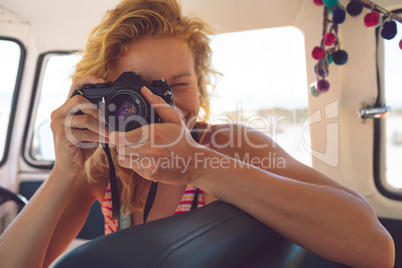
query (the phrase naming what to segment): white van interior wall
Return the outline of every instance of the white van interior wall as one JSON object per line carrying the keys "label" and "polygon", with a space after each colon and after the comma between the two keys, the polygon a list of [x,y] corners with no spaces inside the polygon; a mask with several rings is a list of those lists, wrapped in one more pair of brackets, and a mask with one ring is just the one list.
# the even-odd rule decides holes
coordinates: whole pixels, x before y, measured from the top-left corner
{"label": "white van interior wall", "polygon": [[24,43],[27,44],[29,40],[30,22],[26,19],[9,9],[1,5],[0,6],[0,36],[12,37],[19,40]]}

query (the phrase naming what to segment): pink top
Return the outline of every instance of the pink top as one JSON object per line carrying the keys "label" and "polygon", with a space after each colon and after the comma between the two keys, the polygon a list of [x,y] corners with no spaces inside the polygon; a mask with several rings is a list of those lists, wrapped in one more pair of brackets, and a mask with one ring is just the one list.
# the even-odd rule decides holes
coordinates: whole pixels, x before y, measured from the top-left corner
{"label": "pink top", "polygon": [[[112,219],[112,203],[110,183],[109,184],[105,194],[104,200],[102,204],[102,212],[104,216],[105,222],[105,234],[109,234],[118,230],[118,221]],[[181,213],[189,211],[191,207],[197,188],[195,186],[187,185],[185,192],[179,204],[174,213],[175,215]],[[203,194],[201,190],[199,190],[197,208],[205,205]]]}

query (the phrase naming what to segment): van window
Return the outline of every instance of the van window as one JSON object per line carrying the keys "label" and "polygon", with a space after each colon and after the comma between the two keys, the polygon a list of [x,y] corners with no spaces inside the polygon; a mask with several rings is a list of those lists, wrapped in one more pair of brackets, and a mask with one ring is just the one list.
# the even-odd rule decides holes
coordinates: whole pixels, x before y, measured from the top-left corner
{"label": "van window", "polygon": [[[385,132],[385,156],[383,168],[379,176],[381,176],[380,181],[384,190],[391,194],[395,194],[399,196],[398,199],[402,199],[402,179],[401,181],[402,167],[401,163],[402,155],[402,77],[400,74],[400,64],[402,61],[402,51],[399,44],[401,41],[400,34],[398,34],[396,37],[390,40],[379,40],[384,42],[384,87],[385,104],[391,107],[391,113],[384,121],[384,125],[383,125]],[[398,33],[402,32],[402,25],[397,22],[397,29]]]}
{"label": "van window", "polygon": [[[310,138],[309,129],[302,129],[303,122],[307,119],[308,98],[306,62],[304,36],[301,31],[294,27],[279,27],[266,29],[220,34],[213,37],[212,42],[214,68],[224,75],[221,79],[214,90],[211,105],[212,114],[211,121],[225,123],[240,122],[265,133],[295,158],[310,166],[312,161],[311,154],[309,150]],[[271,164],[276,159],[272,159]]]}
{"label": "van window", "polygon": [[38,66],[40,66],[37,75],[36,92],[35,101],[32,107],[32,113],[33,117],[28,130],[28,139],[30,142],[26,144],[25,148],[24,158],[31,164],[35,166],[47,166],[51,165],[55,158],[52,133],[50,127],[50,116],[53,111],[65,102],[72,82],[70,77],[74,70],[75,65],[79,61],[80,56],[73,54],[62,52],[55,52],[41,55]]}
{"label": "van window", "polygon": [[14,120],[15,103],[18,95],[20,82],[21,82],[23,66],[25,59],[25,50],[23,46],[19,41],[12,39],[0,37],[0,77],[1,77],[0,94],[0,164],[3,164],[6,160],[9,143],[10,143],[12,127]]}

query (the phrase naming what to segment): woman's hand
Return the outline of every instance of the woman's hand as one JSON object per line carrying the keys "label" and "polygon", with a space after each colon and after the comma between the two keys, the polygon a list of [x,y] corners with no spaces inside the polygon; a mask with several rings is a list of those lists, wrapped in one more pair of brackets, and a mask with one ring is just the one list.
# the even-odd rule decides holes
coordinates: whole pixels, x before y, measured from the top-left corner
{"label": "woman's hand", "polygon": [[190,133],[181,119],[179,112],[173,109],[160,97],[154,94],[145,87],[140,91],[146,99],[152,106],[161,119],[162,123],[149,124],[133,130],[129,132],[111,132],[109,139],[110,143],[116,145],[118,154],[118,163],[123,167],[128,168],[133,170],[146,179],[161,182],[168,184],[183,185],[188,184],[197,177],[194,160],[195,160],[195,153],[202,148],[192,138]]}
{"label": "woman's hand", "polygon": [[[107,135],[107,129],[98,108],[84,97],[79,94],[71,98],[68,98],[66,102],[51,114],[51,127],[53,135],[56,159],[54,169],[59,171],[64,176],[69,177],[73,179],[81,173],[84,167],[85,162],[94,152],[97,147],[99,142],[108,142]],[[74,80],[69,93],[70,96],[74,90],[80,89],[86,84],[104,83],[105,81],[94,76],[85,76]]]}

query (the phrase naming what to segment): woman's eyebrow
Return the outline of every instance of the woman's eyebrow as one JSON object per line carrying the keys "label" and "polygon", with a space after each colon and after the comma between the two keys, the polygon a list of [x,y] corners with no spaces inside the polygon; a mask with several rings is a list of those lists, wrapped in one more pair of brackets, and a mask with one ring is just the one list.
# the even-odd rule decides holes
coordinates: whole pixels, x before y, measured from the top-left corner
{"label": "woman's eyebrow", "polygon": [[188,77],[193,75],[192,74],[191,72],[185,72],[181,73],[174,75],[171,77],[171,81],[184,77]]}

